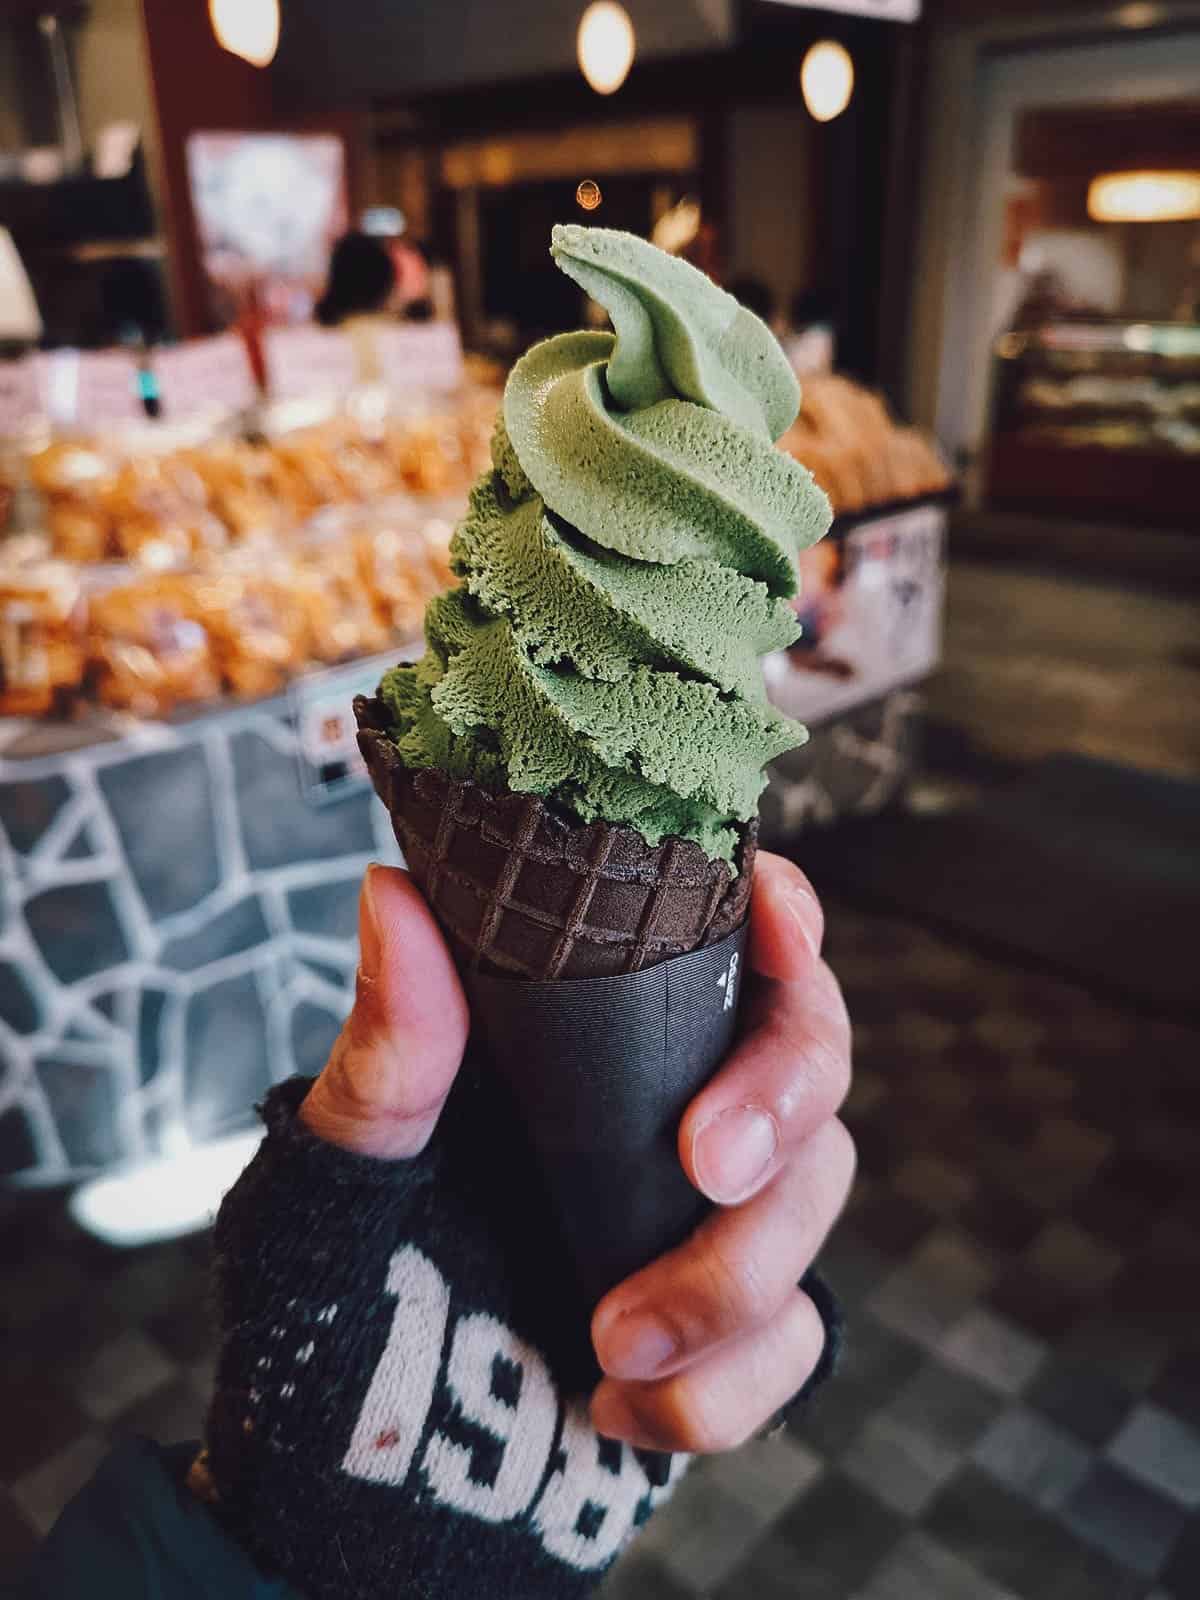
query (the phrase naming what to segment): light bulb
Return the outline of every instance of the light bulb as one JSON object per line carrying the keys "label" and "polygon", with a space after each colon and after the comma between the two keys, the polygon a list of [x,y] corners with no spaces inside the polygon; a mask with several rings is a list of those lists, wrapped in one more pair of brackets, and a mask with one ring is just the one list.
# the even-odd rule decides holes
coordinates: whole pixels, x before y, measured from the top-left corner
{"label": "light bulb", "polygon": [[854,88],[854,66],[850,54],[838,41],[824,40],[812,45],[806,53],[801,68],[800,81],[805,104],[813,118],[819,122],[830,122],[846,109]]}
{"label": "light bulb", "polygon": [[661,216],[654,226],[651,235],[651,243],[670,254],[681,254],[698,234],[701,222],[701,206],[694,198],[684,197]]}
{"label": "light bulb", "polygon": [[1114,19],[1120,26],[1132,29],[1150,28],[1163,20],[1164,7],[1148,0],[1130,0],[1130,3],[1119,6],[1114,14]]}
{"label": "light bulb", "polygon": [[593,0],[581,18],[577,38],[577,51],[580,68],[587,82],[599,94],[612,94],[624,83],[634,59],[636,42],[632,21],[622,5],[615,0]]}
{"label": "light bulb", "polygon": [[1103,174],[1093,179],[1088,188],[1087,209],[1092,220],[1100,222],[1144,222],[1200,219],[1200,171],[1131,171]]}
{"label": "light bulb", "polygon": [[280,32],[280,17],[279,0],[209,0],[209,15],[217,41],[224,49],[258,67],[268,67],[276,54]]}

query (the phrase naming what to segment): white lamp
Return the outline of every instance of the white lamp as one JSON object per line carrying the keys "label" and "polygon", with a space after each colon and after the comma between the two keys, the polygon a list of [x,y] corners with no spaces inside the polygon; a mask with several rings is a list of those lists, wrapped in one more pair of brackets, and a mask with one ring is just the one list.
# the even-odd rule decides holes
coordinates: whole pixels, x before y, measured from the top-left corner
{"label": "white lamp", "polygon": [[580,68],[589,85],[598,93],[607,95],[616,91],[624,81],[634,60],[636,41],[632,21],[622,5],[615,0],[593,0],[581,17],[577,37],[577,51]]}
{"label": "white lamp", "polygon": [[280,33],[280,15],[279,0],[209,0],[209,15],[217,41],[224,49],[258,67],[264,68],[270,64],[276,54]]}
{"label": "white lamp", "polygon": [[1090,181],[1087,199],[1087,211],[1092,220],[1100,222],[1141,222],[1189,220],[1200,219],[1200,171],[1156,171],[1146,170],[1103,174]]}
{"label": "white lamp", "polygon": [[834,40],[823,40],[811,45],[803,60],[800,77],[801,87],[806,107],[817,122],[832,121],[845,110],[852,96],[855,78],[852,58],[843,45]]}
{"label": "white lamp", "polygon": [[31,285],[11,236],[7,229],[0,225],[0,343],[35,343],[42,336],[43,324]]}

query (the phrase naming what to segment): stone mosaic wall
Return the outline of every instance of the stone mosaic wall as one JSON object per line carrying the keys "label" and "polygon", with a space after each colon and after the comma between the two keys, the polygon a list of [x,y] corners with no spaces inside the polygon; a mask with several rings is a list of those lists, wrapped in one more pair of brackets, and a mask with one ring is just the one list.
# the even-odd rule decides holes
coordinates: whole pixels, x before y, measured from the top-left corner
{"label": "stone mosaic wall", "polygon": [[[142,728],[128,739],[39,760],[0,759],[0,1173],[61,1179],[176,1148],[249,1122],[253,1104],[272,1080],[319,1070],[349,1005],[356,955],[358,881],[370,859],[398,860],[385,812],[364,783],[319,806],[302,791],[296,733],[285,701],[205,716],[187,726]],[[823,729],[782,767],[763,808],[766,837],[885,803],[902,781],[911,739],[914,697],[901,692]]]}
{"label": "stone mosaic wall", "polygon": [[917,759],[921,699],[913,690],[898,690],[811,731],[809,743],[775,763],[771,770],[772,781],[761,802],[761,840],[771,848],[782,848],[803,829],[828,825],[846,816],[874,814],[898,800]]}
{"label": "stone mosaic wall", "polygon": [[359,879],[370,859],[398,859],[385,814],[365,784],[325,805],[312,805],[302,794],[295,734],[284,702],[206,716],[190,725],[143,729],[130,739],[41,760],[0,760],[0,1173],[36,1169],[40,1177],[65,1176],[165,1150],[239,1125],[272,1079],[319,1069],[348,1006],[356,956],[356,908]]}

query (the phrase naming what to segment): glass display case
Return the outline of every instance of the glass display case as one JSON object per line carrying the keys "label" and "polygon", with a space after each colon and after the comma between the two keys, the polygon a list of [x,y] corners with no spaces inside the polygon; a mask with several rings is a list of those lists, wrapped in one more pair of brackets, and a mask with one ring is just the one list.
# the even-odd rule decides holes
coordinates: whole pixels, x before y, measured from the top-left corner
{"label": "glass display case", "polygon": [[1106,516],[1161,526],[1196,527],[1195,507],[1200,489],[1200,325],[1093,321],[1052,323],[1036,330],[1006,332],[995,344],[992,425],[987,476],[987,498],[992,505]]}

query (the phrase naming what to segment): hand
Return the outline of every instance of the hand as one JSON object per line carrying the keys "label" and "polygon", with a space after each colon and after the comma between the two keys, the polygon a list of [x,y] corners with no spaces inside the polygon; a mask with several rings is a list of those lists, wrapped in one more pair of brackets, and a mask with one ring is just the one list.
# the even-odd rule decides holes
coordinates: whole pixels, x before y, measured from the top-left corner
{"label": "hand", "polygon": [[468,1007],[450,954],[428,905],[407,872],[372,864],[365,875],[359,911],[360,960],[354,1006],[299,1115],[319,1138],[357,1153],[385,1159],[405,1159],[417,1155],[430,1138],[464,1055],[469,1029]]}
{"label": "hand", "polygon": [[850,1085],[850,1026],[838,983],[821,957],[822,910],[805,876],[784,858],[758,853],[751,913],[750,967],[758,979],[746,992],[741,1040],[720,1071],[690,1105],[679,1130],[679,1155],[691,1182],[720,1207],[683,1245],[631,1277],[604,1297],[593,1318],[593,1340],[606,1377],[593,1396],[591,1415],[598,1432],[659,1451],[711,1452],[734,1448],[763,1427],[803,1385],[820,1359],[825,1335],[813,1301],[796,1287],[839,1214],[852,1184],[855,1160],[851,1136],[835,1115]]}
{"label": "hand", "polygon": [[[611,1291],[596,1311],[592,1332],[606,1377],[593,1397],[592,1420],[599,1431],[659,1450],[710,1451],[732,1448],[761,1427],[802,1385],[820,1357],[824,1332],[813,1303],[795,1287],[842,1206],[853,1172],[853,1145],[835,1114],[849,1083],[849,1026],[836,981],[820,958],[821,909],[802,874],[783,859],[759,852],[751,916],[750,964],[759,981],[747,990],[744,1037],[722,1070],[691,1105],[680,1128],[680,1155],[691,1182],[722,1207],[686,1244]],[[427,904],[406,872],[374,865],[367,872],[360,908],[361,961],[354,1009],[299,1114],[313,1134],[344,1148],[383,1159],[411,1159],[428,1141],[462,1060],[469,1028],[467,1005],[451,958]]]}

